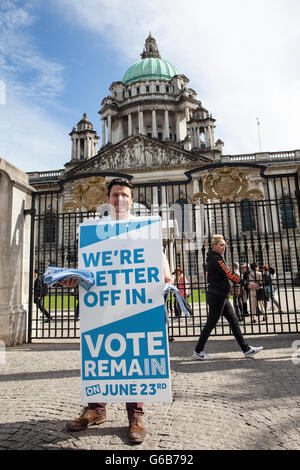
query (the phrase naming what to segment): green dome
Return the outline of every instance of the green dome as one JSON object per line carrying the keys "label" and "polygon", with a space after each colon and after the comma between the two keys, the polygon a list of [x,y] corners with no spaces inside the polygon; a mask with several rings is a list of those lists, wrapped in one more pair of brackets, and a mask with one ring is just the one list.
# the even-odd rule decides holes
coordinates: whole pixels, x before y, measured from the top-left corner
{"label": "green dome", "polygon": [[123,84],[129,84],[140,80],[155,79],[159,79],[170,80],[174,76],[179,74],[178,70],[172,65],[165,60],[158,58],[152,58],[146,58],[136,63],[129,68],[125,74],[122,80]]}

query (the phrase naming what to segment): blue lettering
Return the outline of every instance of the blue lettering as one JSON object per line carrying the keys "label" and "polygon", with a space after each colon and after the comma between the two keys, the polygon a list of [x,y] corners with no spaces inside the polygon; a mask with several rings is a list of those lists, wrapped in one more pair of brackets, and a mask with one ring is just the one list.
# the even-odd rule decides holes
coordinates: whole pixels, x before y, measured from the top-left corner
{"label": "blue lettering", "polygon": [[120,253],[120,265],[125,264],[126,261],[127,263],[128,264],[132,264],[131,257],[131,251],[126,249],[127,250],[121,250]]}
{"label": "blue lettering", "polygon": [[107,286],[107,282],[105,280],[106,275],[105,277],[106,272],[104,271],[97,271],[96,276],[96,285],[99,286]]}
{"label": "blue lettering", "polygon": [[103,252],[102,255],[102,265],[105,266],[112,265],[111,256],[112,258],[112,251],[106,251],[108,252]]}
{"label": "blue lettering", "polygon": [[144,263],[145,261],[143,257],[144,249],[142,248],[138,249],[134,249],[133,251],[134,259],[134,263]]}
{"label": "blue lettering", "polygon": [[[84,304],[89,307],[93,307],[97,305],[98,299],[97,294],[93,292],[89,292],[85,294],[84,299]],[[91,296],[91,301],[90,299]]]}
{"label": "blue lettering", "polygon": [[109,300],[109,292],[108,290],[106,291],[101,290],[99,293],[100,305],[101,306],[103,306],[105,302]]}
{"label": "blue lettering", "polygon": [[98,252],[96,253],[96,257],[95,259],[94,253],[90,253],[87,259],[87,254],[85,253],[82,254],[85,267],[90,267],[91,264],[91,262],[94,267],[98,266],[99,262],[100,254],[100,252]]}
{"label": "blue lettering", "polygon": [[145,268],[139,268],[135,269],[135,282],[138,283],[144,283],[146,282],[145,275]]}

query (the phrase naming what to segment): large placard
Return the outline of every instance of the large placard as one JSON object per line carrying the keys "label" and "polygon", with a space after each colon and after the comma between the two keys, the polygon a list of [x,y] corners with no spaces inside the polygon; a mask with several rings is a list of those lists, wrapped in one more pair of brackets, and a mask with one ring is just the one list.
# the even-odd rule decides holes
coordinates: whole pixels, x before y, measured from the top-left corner
{"label": "large placard", "polygon": [[164,274],[160,216],[134,217],[117,221],[109,218],[91,219],[80,225],[79,238],[79,268],[90,270],[94,274],[95,284],[89,291],[79,288],[81,344],[81,356],[82,398],[84,402],[139,402],[143,401],[160,402],[171,402],[171,392],[170,369],[168,349],[168,338],[163,294],[164,286]]}

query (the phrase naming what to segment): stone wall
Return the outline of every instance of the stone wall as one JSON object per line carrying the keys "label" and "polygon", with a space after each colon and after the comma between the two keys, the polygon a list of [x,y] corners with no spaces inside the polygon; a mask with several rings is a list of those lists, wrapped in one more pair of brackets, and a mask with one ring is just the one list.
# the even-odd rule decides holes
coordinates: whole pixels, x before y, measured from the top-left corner
{"label": "stone wall", "polygon": [[28,175],[0,157],[0,339],[7,347],[26,342],[29,283],[30,230],[30,215],[25,215],[24,210],[31,207],[31,195],[34,190],[28,183]]}

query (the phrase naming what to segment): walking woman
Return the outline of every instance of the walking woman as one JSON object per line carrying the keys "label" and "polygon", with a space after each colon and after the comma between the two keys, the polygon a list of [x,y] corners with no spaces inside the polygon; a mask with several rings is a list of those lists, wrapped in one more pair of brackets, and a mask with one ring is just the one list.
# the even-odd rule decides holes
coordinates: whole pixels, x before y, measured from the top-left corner
{"label": "walking woman", "polygon": [[249,280],[256,281],[257,287],[261,287],[261,289],[253,290],[250,291],[250,308],[252,320],[253,323],[256,323],[256,316],[258,307],[263,316],[262,320],[266,320],[266,306],[264,296],[259,297],[258,292],[264,292],[263,285],[262,277],[262,273],[258,269],[256,263],[251,263],[250,266],[251,272],[250,270]]}
{"label": "walking woman", "polygon": [[233,334],[239,345],[245,357],[250,357],[260,352],[264,347],[253,347],[248,344],[244,338],[240,329],[238,319],[234,311],[229,298],[231,290],[231,285],[230,281],[242,285],[246,285],[251,290],[257,288],[256,284],[242,279],[233,273],[227,266],[223,257],[226,249],[226,243],[222,235],[214,235],[212,239],[212,249],[208,252],[207,259],[207,276],[208,282],[207,301],[209,308],[208,319],[202,331],[194,352],[193,356],[199,360],[204,360],[211,359],[211,356],[205,353],[204,349],[211,332],[216,326],[219,319],[222,314],[228,320]]}

